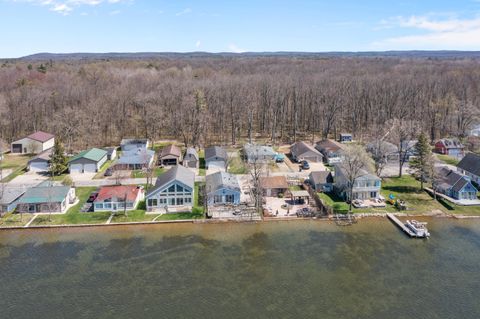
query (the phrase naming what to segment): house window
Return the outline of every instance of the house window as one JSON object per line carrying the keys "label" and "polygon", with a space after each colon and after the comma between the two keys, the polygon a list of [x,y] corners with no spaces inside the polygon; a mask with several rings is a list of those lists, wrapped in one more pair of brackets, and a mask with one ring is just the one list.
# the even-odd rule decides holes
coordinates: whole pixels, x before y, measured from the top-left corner
{"label": "house window", "polygon": [[170,205],[174,206],[175,204],[175,198],[170,198],[168,199],[169,205]]}
{"label": "house window", "polygon": [[160,204],[166,204],[167,203],[167,199],[165,198],[160,198],[159,201]]}
{"label": "house window", "polygon": [[112,207],[111,203],[105,203],[104,206],[104,208],[109,209]]}
{"label": "house window", "polygon": [[169,193],[174,193],[175,191],[175,185],[173,185],[169,187],[168,190]]}
{"label": "house window", "polygon": [[95,209],[103,209],[104,208],[102,203],[96,203],[95,205]]}
{"label": "house window", "polygon": [[225,197],[225,201],[229,203],[233,203],[234,201],[234,195],[226,195]]}
{"label": "house window", "polygon": [[183,205],[184,203],[184,199],[182,198],[177,198],[177,205]]}
{"label": "house window", "polygon": [[[148,199],[148,206],[151,207],[157,206],[157,199],[155,198],[151,198],[153,199]],[[160,199],[160,203],[162,200],[163,199]]]}
{"label": "house window", "polygon": [[129,202],[126,204],[127,208],[133,208],[133,203]]}
{"label": "house window", "polygon": [[186,203],[191,203],[191,198],[189,197],[187,198],[185,198],[184,201]]}
{"label": "house window", "polygon": [[177,184],[176,191],[182,193],[184,190],[182,186],[178,185]]}
{"label": "house window", "polygon": [[30,213],[35,212],[35,205],[34,204],[30,204],[28,207],[28,210]]}
{"label": "house window", "polygon": [[215,195],[214,198],[214,203],[222,203],[223,201],[223,196],[219,195]]}
{"label": "house window", "polygon": [[376,198],[377,196],[377,192],[370,192],[370,197],[372,198]]}

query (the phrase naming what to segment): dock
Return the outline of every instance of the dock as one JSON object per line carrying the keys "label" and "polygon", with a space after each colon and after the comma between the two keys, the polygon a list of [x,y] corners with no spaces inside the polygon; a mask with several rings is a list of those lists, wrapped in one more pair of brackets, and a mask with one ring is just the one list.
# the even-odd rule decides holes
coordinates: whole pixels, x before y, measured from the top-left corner
{"label": "dock", "polygon": [[415,232],[412,231],[412,230],[405,226],[405,224],[401,221],[394,215],[390,213],[387,213],[387,218],[394,224],[398,227],[411,238],[421,238],[417,236]]}

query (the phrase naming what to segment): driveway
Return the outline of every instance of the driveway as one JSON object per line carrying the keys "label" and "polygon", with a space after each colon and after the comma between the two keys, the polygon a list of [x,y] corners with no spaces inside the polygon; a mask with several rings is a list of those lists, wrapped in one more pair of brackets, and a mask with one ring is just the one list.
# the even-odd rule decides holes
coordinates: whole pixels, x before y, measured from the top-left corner
{"label": "driveway", "polygon": [[35,186],[44,181],[48,179],[48,175],[42,175],[35,172],[27,172],[24,174],[20,175],[16,177],[6,185],[16,187],[28,186],[27,187]]}
{"label": "driveway", "polygon": [[78,183],[76,182],[88,181],[92,180],[96,174],[97,173],[71,173],[70,176],[73,182]]}

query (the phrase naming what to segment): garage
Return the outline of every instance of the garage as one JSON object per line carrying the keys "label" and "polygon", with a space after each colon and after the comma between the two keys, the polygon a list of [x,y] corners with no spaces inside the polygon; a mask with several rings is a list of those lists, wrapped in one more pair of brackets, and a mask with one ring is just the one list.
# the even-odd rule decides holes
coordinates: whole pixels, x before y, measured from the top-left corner
{"label": "garage", "polygon": [[83,164],[70,164],[70,165],[69,169],[70,173],[82,173],[83,171]]}
{"label": "garage", "polygon": [[101,166],[107,161],[107,151],[101,149],[94,148],[81,152],[76,155],[69,160],[69,167],[70,173],[75,173],[79,174],[84,173],[96,173]]}
{"label": "garage", "polygon": [[42,162],[30,162],[29,169],[30,171],[37,172],[43,172],[48,171],[48,162],[44,161]]}
{"label": "garage", "polygon": [[97,167],[96,164],[84,164],[83,169],[85,173],[95,173],[97,171]]}
{"label": "garage", "polygon": [[22,151],[23,145],[21,144],[12,144],[11,151],[13,153],[22,153]]}

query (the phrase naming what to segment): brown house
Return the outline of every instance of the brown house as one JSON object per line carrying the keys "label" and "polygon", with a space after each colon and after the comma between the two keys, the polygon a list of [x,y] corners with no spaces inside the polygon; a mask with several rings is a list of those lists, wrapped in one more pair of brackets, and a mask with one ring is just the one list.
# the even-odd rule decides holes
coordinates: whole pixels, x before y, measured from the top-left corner
{"label": "brown house", "polygon": [[181,149],[176,146],[172,144],[165,147],[161,150],[158,161],[159,165],[179,165],[182,160]]}
{"label": "brown house", "polygon": [[285,176],[271,176],[269,177],[261,177],[260,180],[260,185],[263,191],[263,196],[272,197],[278,197],[280,193],[281,194],[285,195],[286,192],[288,192],[288,184],[287,180]]}

